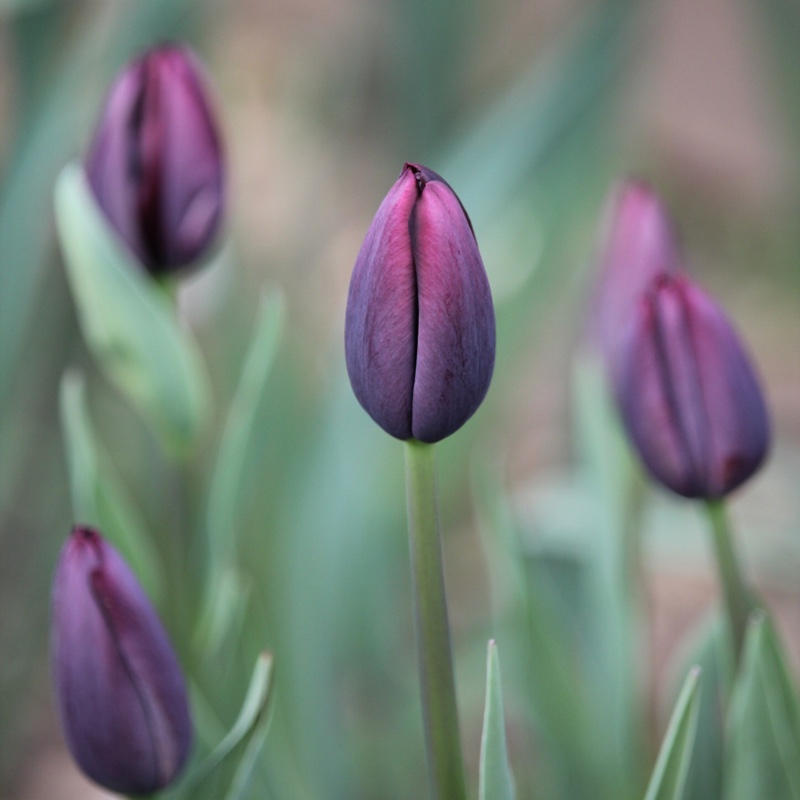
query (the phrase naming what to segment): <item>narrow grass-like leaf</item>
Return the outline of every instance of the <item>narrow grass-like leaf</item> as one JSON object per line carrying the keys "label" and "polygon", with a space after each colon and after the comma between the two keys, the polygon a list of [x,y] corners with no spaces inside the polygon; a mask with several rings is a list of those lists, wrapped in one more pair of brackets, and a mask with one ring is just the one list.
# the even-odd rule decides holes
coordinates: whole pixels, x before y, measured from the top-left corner
{"label": "narrow grass-like leaf", "polygon": [[251,592],[250,582],[236,567],[228,566],[221,569],[216,565],[211,565],[214,571],[213,584],[207,588],[206,603],[196,630],[196,648],[208,655],[219,653],[224,646],[233,646],[232,643],[241,632]]}
{"label": "narrow grass-like leaf", "polygon": [[110,460],[103,451],[92,426],[86,402],[83,376],[76,371],[68,371],[62,378],[60,393],[61,421],[70,478],[74,522],[96,526],[118,548],[132,568],[152,599],[157,602],[162,586],[161,570],[157,555],[142,518],[113,469]]}
{"label": "narrow grass-like leaf", "polygon": [[182,792],[197,786],[225,761],[229,758],[239,745],[249,740],[266,716],[272,693],[274,672],[272,654],[264,652],[257,659],[246,695],[238,716],[232,727],[210,754],[188,774],[181,784]]}
{"label": "narrow grass-like leaf", "polygon": [[207,513],[209,548],[212,562],[220,567],[230,566],[234,557],[236,542],[236,521],[241,499],[241,489],[248,446],[252,436],[258,410],[277,350],[285,318],[285,305],[283,294],[272,292],[263,295],[252,339],[244,361],[237,389],[228,413],[210,486]]}
{"label": "narrow grass-like leaf", "polygon": [[699,694],[697,730],[695,735],[694,754],[689,766],[684,792],[685,800],[705,800],[722,797],[722,779],[724,711],[728,705],[733,677],[733,665],[727,623],[719,609],[705,619],[686,637],[680,654],[676,658],[674,675],[680,676],[693,664],[699,665],[702,672],[702,690]]}
{"label": "narrow grass-like leaf", "polygon": [[269,727],[267,717],[265,717],[249,741],[235,772],[228,791],[224,800],[243,800],[266,739]]}
{"label": "narrow grass-like leaf", "polygon": [[487,660],[486,695],[480,753],[479,774],[479,800],[515,800],[515,789],[507,752],[504,711],[498,651],[494,640],[488,643]]}
{"label": "narrow grass-like leaf", "polygon": [[186,455],[202,433],[208,412],[208,392],[206,378],[199,354],[191,339],[182,330],[166,296],[146,274],[109,228],[92,197],[81,166],[73,162],[64,168],[56,184],[55,197],[56,218],[71,287],[85,339],[104,372],[150,422],[167,451],[175,455]]}
{"label": "narrow grass-like leaf", "polygon": [[800,729],[797,692],[788,673],[777,636],[769,619],[764,612],[758,612],[751,617],[745,642],[741,669],[733,692],[727,724],[726,765],[724,780],[724,800],[751,800],[756,797],[772,800],[800,800]]}
{"label": "narrow grass-like leaf", "polygon": [[701,669],[695,666],[691,668],[684,683],[668,726],[644,800],[682,800],[689,764],[692,757],[693,747],[697,727],[699,688]]}

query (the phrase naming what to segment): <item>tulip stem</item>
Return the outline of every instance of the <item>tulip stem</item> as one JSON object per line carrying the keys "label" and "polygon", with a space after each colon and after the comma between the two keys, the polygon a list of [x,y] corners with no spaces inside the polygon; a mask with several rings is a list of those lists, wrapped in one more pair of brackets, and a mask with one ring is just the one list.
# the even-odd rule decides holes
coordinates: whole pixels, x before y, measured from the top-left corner
{"label": "tulip stem", "polygon": [[712,529],[717,566],[722,587],[734,652],[734,663],[738,664],[742,650],[749,616],[755,606],[753,599],[746,587],[734,548],[732,536],[723,499],[705,501]]}
{"label": "tulip stem", "polygon": [[157,279],[157,283],[177,313],[178,307],[178,297],[179,283],[174,276],[168,275]]}
{"label": "tulip stem", "polygon": [[407,501],[411,565],[415,607],[415,624],[423,715],[430,787],[433,800],[465,800],[466,792],[460,739],[454,675],[444,581],[442,553],[439,528],[434,446],[411,439],[406,442]]}

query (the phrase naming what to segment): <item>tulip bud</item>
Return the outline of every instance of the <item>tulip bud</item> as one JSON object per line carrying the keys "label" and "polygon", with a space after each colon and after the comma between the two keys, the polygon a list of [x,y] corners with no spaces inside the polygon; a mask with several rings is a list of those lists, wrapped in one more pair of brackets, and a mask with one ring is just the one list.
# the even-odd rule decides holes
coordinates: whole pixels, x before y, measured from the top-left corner
{"label": "tulip bud", "polygon": [[186,46],[168,45],[152,49],[126,66],[111,86],[85,162],[88,180],[98,203],[112,226],[150,273],[157,275],[169,274],[199,259],[207,249],[218,231],[223,207],[223,165],[220,139],[202,79],[200,64]]}
{"label": "tulip bud", "polygon": [[488,389],[493,370],[495,350],[495,321],[490,289],[469,217],[452,189],[439,175],[420,165],[407,163],[377,212],[358,255],[351,280],[346,313],[345,346],[348,373],[356,397],[373,419],[391,436],[431,443],[441,440],[462,426],[476,412]]}
{"label": "tulip bud", "polygon": [[676,272],[682,260],[670,217],[659,196],[647,183],[634,179],[629,179],[616,186],[608,199],[604,234],[600,251],[601,275],[598,290],[596,324],[601,346],[606,354],[613,354],[621,331],[630,317],[642,291],[657,276]]}
{"label": "tulip bud", "polygon": [[139,584],[117,551],[92,528],[75,527],[63,548],[55,575],[52,604],[52,661],[55,693],[66,741],[75,760],[88,777],[112,791],[129,794],[148,794],[169,784],[183,767],[191,745],[192,731],[184,681],[174,652],[158,617]]}
{"label": "tulip bud", "polygon": [[762,463],[769,445],[769,426],[764,400],[753,370],[735,332],[720,307],[708,295],[683,275],[657,277],[641,296],[619,352],[618,369],[613,377],[623,421],[652,477],[682,496],[712,499],[726,495],[750,477]]}

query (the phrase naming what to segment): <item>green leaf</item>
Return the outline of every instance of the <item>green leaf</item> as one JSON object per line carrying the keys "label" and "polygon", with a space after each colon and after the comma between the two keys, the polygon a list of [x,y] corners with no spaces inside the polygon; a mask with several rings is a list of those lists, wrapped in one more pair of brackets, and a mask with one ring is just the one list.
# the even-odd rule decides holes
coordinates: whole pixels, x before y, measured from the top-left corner
{"label": "green leaf", "polygon": [[77,523],[95,526],[123,555],[153,600],[157,602],[162,586],[162,577],[160,563],[144,522],[114,471],[109,458],[103,451],[93,429],[87,407],[83,377],[78,371],[69,371],[63,376],[60,389],[60,403],[61,421],[71,486],[71,494],[74,518]]}
{"label": "green leaf", "polygon": [[69,279],[84,337],[103,371],[149,421],[167,451],[171,454],[185,456],[196,442],[204,427],[208,414],[208,394],[206,378],[199,354],[191,339],[183,332],[169,300],[152,279],[148,277],[107,225],[92,197],[81,165],[72,162],[63,169],[56,184],[55,195],[56,219]]}
{"label": "green leaf", "polygon": [[279,344],[285,318],[285,302],[282,293],[272,292],[263,294],[251,342],[245,357],[237,389],[228,413],[210,485],[206,517],[210,569],[204,606],[197,629],[198,640],[207,652],[217,651],[232,621],[242,614],[249,593],[242,586],[236,563],[237,525],[248,446],[253,437],[258,411]]}
{"label": "green leaf", "polygon": [[514,782],[509,763],[506,744],[505,725],[499,659],[496,645],[493,640],[488,643],[487,662],[486,696],[480,754],[479,775],[479,800],[514,800],[515,796]]}
{"label": "green leaf", "polygon": [[695,666],[691,668],[683,686],[668,726],[644,800],[682,800],[689,764],[692,757],[694,740],[697,728],[700,668]]}
{"label": "green leaf", "polygon": [[725,787],[724,800],[751,800],[757,796],[774,800],[800,800],[800,715],[797,692],[787,669],[778,638],[771,622],[764,612],[758,612],[751,617],[746,638],[741,669],[733,692],[727,724]]}
{"label": "green leaf", "polygon": [[[230,757],[238,746],[247,742],[268,723],[268,710],[272,696],[273,680],[273,658],[270,653],[262,652],[256,661],[250,683],[238,717],[229,731],[209,755],[185,777],[180,786],[182,792],[197,786]],[[247,760],[249,751],[246,750],[243,758]]]}
{"label": "green leaf", "polygon": [[235,638],[241,634],[252,589],[249,579],[233,566],[220,568],[212,563],[214,572],[213,583],[208,584],[206,601],[197,626],[195,636],[195,648],[207,656],[218,653],[225,647],[235,648]]}
{"label": "green leaf", "polygon": [[219,449],[210,486],[207,513],[207,524],[212,562],[222,567],[232,565],[236,540],[235,533],[238,510],[241,504],[241,490],[248,445],[252,438],[257,415],[281,336],[285,315],[285,302],[282,294],[275,292],[263,295],[252,339],[244,361],[237,389],[229,410]]}
{"label": "green leaf", "polygon": [[250,739],[235,772],[228,791],[224,800],[240,800],[244,797],[257,762],[264,745],[268,731],[268,725],[262,724]]}

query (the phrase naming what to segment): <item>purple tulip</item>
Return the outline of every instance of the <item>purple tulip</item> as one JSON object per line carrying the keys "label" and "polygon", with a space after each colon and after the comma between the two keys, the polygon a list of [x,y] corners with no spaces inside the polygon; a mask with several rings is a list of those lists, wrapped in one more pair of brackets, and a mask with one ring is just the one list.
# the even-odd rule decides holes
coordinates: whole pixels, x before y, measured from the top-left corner
{"label": "purple tulip", "polygon": [[98,203],[112,226],[150,273],[157,275],[169,274],[199,259],[210,246],[220,225],[224,200],[222,152],[220,138],[202,78],[202,68],[191,51],[186,46],[168,45],[152,49],[126,66],[111,86],[85,162],[88,180]]}
{"label": "purple tulip", "polygon": [[420,165],[407,164],[379,208],[358,255],[351,280],[346,315],[345,346],[347,367],[354,394],[368,413],[388,433],[402,440],[413,438],[430,443],[441,440],[462,426],[475,412],[485,396],[491,380],[495,351],[495,323],[490,289],[469,217],[451,187],[439,175]]}
{"label": "purple tulip", "polygon": [[71,754],[88,777],[112,791],[129,794],[147,794],[168,785],[181,770],[190,749],[192,733],[184,679],[169,640],[149,600],[118,552],[90,527],[75,527],[62,550],[55,576],[53,593],[52,652],[54,686],[63,729]]}
{"label": "purple tulip", "polygon": [[649,184],[637,179],[628,179],[617,185],[611,193],[607,205],[605,227],[600,253],[601,276],[598,291],[595,322],[600,345],[607,357],[614,355],[618,348],[618,340],[642,292],[655,277],[673,273],[681,267],[682,259],[670,216],[658,195]]}
{"label": "purple tulip", "polygon": [[752,475],[763,461],[769,446],[769,425],[764,400],[753,370],[733,328],[720,307],[709,296],[683,275],[662,275],[654,279],[641,296],[620,347],[614,381],[623,421],[652,477],[685,497],[716,498],[726,495]]}

